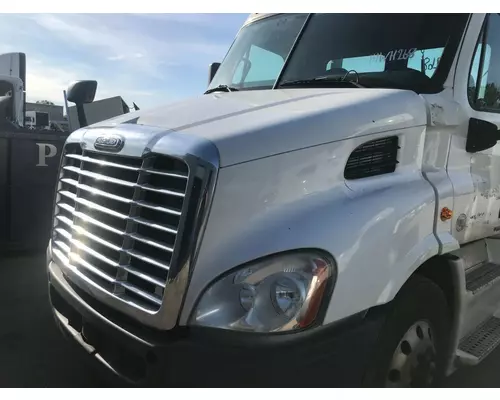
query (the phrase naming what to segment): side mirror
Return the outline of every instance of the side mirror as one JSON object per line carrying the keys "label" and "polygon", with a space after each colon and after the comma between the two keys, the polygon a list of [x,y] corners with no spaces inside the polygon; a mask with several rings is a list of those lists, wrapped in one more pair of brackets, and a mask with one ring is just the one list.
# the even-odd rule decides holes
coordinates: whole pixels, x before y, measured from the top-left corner
{"label": "side mirror", "polygon": [[215,62],[209,65],[209,77],[208,84],[210,84],[219,68],[221,64],[222,63]]}
{"label": "side mirror", "polygon": [[70,84],[70,85],[67,91],[67,100],[76,104],[92,103],[95,97],[97,86],[97,81],[77,81]]}
{"label": "side mirror", "polygon": [[466,144],[466,152],[473,153],[488,149],[496,145],[497,142],[500,138],[500,133],[496,125],[487,121],[474,118],[470,118]]}
{"label": "side mirror", "polygon": [[69,87],[67,91],[67,100],[76,104],[77,111],[80,128],[87,126],[87,122],[85,113],[84,108],[84,104],[91,103],[93,102],[95,97],[97,86],[97,81],[88,80],[84,81],[77,81],[72,83]]}

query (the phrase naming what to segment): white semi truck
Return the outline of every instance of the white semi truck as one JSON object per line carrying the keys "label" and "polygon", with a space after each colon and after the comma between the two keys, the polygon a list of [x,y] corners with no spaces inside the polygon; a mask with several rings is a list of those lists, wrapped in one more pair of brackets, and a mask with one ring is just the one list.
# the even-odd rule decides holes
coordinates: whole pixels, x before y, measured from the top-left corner
{"label": "white semi truck", "polygon": [[[253,14],[244,24],[222,63],[211,65],[209,89],[204,94],[189,100],[104,121],[73,132],[65,143],[54,206],[53,231],[47,254],[50,296],[55,318],[62,331],[114,375],[136,385],[382,386],[395,387],[434,386],[459,367],[479,364],[500,342],[500,14]],[[75,101],[85,102],[86,87],[84,82],[68,91]]]}

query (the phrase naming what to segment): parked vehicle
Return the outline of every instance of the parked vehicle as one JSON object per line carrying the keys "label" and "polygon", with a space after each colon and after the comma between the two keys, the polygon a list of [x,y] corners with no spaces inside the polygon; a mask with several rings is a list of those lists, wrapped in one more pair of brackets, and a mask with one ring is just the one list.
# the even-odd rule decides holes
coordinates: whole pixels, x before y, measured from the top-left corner
{"label": "parked vehicle", "polygon": [[[46,253],[51,301],[56,320],[62,331],[107,370],[135,385],[164,385],[369,386],[432,386],[461,366],[479,364],[500,342],[500,152],[499,135],[500,33],[500,14],[253,14],[241,29],[222,63],[210,66],[210,84],[204,95],[186,101],[107,120],[72,133],[65,143],[55,201],[53,234]],[[80,96],[67,92],[83,102],[85,84],[80,85]]]}
{"label": "parked vehicle", "polygon": [[[49,113],[25,110],[26,96],[26,56],[22,53],[0,54],[0,252],[16,250],[28,251],[44,251],[51,234],[54,195],[63,145],[69,134],[57,122],[49,121]],[[121,115],[129,110],[119,109],[115,106],[110,109],[108,99],[100,101],[102,110],[99,114],[90,110],[89,118],[93,122],[100,121],[111,116]],[[112,98],[111,104],[117,104],[116,98]],[[120,97],[120,107],[122,102]]]}
{"label": "parked vehicle", "polygon": [[35,129],[46,130],[50,130],[50,125],[49,114],[45,112],[31,111],[25,111],[25,122],[24,126],[29,129],[33,130]]}

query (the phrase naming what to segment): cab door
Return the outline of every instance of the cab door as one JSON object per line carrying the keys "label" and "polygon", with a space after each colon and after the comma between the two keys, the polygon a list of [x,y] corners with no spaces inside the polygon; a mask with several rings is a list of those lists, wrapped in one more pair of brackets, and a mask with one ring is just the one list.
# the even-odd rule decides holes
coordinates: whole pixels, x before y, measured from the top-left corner
{"label": "cab door", "polygon": [[452,138],[448,166],[448,173],[453,184],[455,193],[454,216],[452,226],[452,234],[462,243],[494,235],[500,228],[500,142],[488,149],[472,153],[465,152],[470,117],[494,123],[500,129],[500,14],[487,14],[485,15],[474,15],[471,19],[458,61],[455,77],[454,92],[455,99],[461,106],[464,115],[463,122],[458,128],[459,132]]}

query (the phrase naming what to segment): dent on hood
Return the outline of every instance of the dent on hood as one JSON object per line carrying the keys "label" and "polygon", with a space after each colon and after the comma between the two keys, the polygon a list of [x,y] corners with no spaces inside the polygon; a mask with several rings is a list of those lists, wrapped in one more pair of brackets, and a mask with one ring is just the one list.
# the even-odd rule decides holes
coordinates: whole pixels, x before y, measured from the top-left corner
{"label": "dent on hood", "polygon": [[464,112],[462,107],[458,102],[453,99],[452,94],[450,90],[446,90],[439,94],[429,94],[421,95],[426,104],[428,112],[428,120],[427,122],[429,126],[456,126],[461,124],[466,120],[467,116]]}

